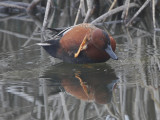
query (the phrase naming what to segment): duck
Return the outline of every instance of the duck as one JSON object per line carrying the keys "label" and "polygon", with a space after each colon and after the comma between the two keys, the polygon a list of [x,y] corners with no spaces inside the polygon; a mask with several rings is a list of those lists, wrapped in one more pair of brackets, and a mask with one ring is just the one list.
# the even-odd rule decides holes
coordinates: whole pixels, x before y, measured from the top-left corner
{"label": "duck", "polygon": [[45,41],[41,43],[38,43],[38,45],[42,46],[50,56],[61,59],[63,62],[70,63],[81,64],[96,63],[100,63],[105,62],[111,58],[114,60],[118,60],[118,58],[115,53],[116,46],[116,42],[114,38],[106,32],[103,30],[97,27],[92,24],[88,23],[82,23],[77,25],[69,27],[63,30],[56,35],[50,40]]}

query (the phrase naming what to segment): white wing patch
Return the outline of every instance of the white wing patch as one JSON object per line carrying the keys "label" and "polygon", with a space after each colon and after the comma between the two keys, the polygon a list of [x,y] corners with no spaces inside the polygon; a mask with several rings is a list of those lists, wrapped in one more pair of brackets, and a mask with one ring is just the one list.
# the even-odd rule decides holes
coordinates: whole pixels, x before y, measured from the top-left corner
{"label": "white wing patch", "polygon": [[37,43],[37,45],[42,46],[50,46],[52,44],[48,43]]}
{"label": "white wing patch", "polygon": [[72,27],[68,29],[69,30],[64,31],[63,36],[72,29]]}

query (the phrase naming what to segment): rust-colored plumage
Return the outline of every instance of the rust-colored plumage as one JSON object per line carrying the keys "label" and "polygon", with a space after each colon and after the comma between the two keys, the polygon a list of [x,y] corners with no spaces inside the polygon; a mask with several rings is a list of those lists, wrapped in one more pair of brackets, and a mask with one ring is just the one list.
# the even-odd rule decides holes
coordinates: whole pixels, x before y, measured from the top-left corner
{"label": "rust-colored plumage", "polygon": [[[117,59],[117,57],[114,52],[116,47],[116,43],[115,40],[104,31],[90,24],[84,23],[72,27],[58,35],[61,36],[58,40],[55,40],[53,37],[53,40],[47,41],[41,44],[48,53],[54,57],[60,58],[61,59],[65,62],[76,63],[94,63],[103,62],[107,61],[110,57],[114,59]],[[47,42],[47,46],[46,44]]]}

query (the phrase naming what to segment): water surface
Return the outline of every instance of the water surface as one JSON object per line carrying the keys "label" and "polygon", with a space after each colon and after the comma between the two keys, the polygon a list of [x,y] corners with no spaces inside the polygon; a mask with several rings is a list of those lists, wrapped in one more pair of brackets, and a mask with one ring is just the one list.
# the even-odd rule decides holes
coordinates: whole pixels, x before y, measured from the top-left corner
{"label": "water surface", "polygon": [[95,64],[89,64],[79,65],[63,63],[62,61],[50,57],[41,47],[36,45],[36,43],[41,42],[40,31],[32,19],[28,18],[28,21],[13,19],[9,19],[0,23],[0,37],[1,35],[0,44],[0,120],[30,120],[34,119],[43,120],[119,120],[160,120],[160,100],[159,96],[160,89],[159,85],[160,73],[160,32],[155,32],[150,28],[149,28],[141,22],[137,26],[126,28],[122,25],[119,24],[111,29],[110,32],[117,42],[117,46],[116,53],[119,58],[119,61],[110,60],[105,63]]}

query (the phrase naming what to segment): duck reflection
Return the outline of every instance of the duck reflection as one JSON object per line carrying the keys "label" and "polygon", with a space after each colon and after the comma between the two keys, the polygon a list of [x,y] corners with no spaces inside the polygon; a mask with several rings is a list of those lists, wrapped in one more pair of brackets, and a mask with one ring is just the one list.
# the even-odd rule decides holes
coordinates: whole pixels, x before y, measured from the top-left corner
{"label": "duck reflection", "polygon": [[87,101],[94,101],[100,104],[105,104],[110,102],[112,96],[112,92],[116,85],[117,79],[117,78],[113,69],[109,66],[104,63],[100,64],[82,65],[78,65],[62,63],[51,67],[45,72],[43,77],[48,78],[50,78],[50,80],[52,83],[57,85],[57,81],[63,87],[66,92],[73,96],[74,96],[79,99]]}

